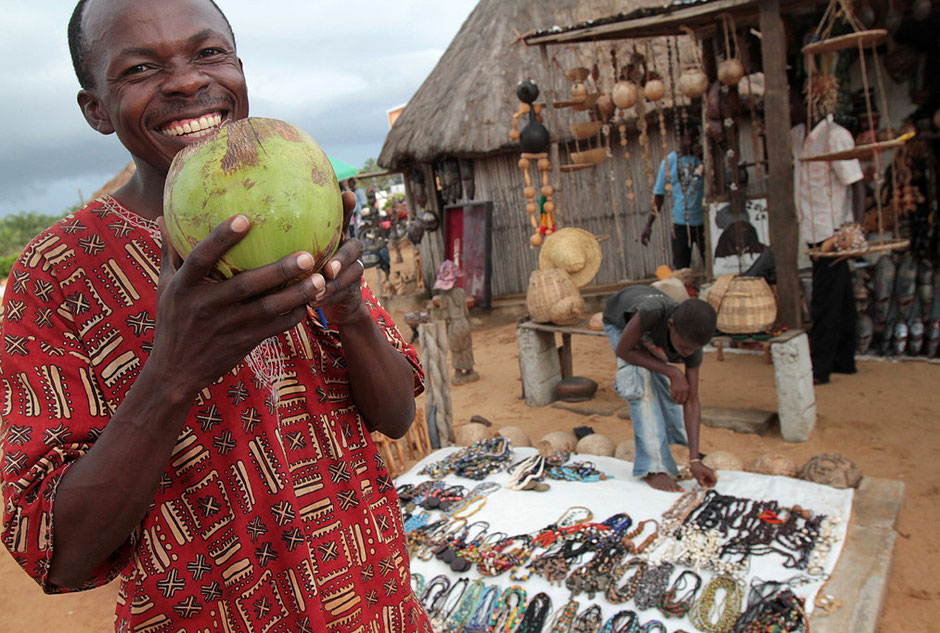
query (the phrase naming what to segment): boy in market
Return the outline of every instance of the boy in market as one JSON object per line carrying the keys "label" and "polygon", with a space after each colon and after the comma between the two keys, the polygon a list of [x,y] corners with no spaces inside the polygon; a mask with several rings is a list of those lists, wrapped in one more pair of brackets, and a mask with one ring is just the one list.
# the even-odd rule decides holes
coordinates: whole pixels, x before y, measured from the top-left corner
{"label": "boy in market", "polygon": [[[603,315],[603,326],[617,358],[616,391],[629,402],[635,442],[634,476],[642,478],[656,490],[682,492],[675,479],[680,473],[670,450],[670,444],[688,445],[691,472],[700,485],[712,487],[716,480],[714,472],[702,463],[699,447],[701,408],[698,392],[699,371],[703,358],[702,348],[710,339],[715,329],[717,317],[713,307],[699,299],[688,299],[680,303],[657,289],[647,286],[632,286],[619,291],[607,301]],[[675,363],[685,364],[684,373]]]}

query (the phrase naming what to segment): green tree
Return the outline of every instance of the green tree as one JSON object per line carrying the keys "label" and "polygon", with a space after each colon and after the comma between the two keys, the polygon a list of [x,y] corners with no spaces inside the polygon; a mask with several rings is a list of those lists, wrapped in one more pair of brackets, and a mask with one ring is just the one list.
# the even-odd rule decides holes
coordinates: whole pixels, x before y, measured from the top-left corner
{"label": "green tree", "polygon": [[[392,185],[397,184],[402,184],[403,180],[401,174],[396,173],[388,175],[371,178],[362,178],[362,175],[356,177],[363,187],[371,187],[377,190],[389,190]],[[365,162],[359,172],[361,174],[365,174],[384,171],[378,164],[376,158],[370,157]]]}

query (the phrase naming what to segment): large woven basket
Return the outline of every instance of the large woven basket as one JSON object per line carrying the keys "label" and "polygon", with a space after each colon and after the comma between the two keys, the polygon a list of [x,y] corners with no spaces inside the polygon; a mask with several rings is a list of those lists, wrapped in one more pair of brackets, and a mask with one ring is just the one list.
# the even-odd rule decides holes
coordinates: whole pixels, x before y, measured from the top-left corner
{"label": "large woven basket", "polygon": [[534,270],[530,275],[527,296],[527,306],[531,320],[537,322],[546,323],[550,322],[560,325],[571,325],[580,321],[583,316],[585,307],[583,299],[574,283],[565,271],[559,268],[543,270]]}
{"label": "large woven basket", "polygon": [[723,332],[733,334],[749,334],[765,331],[774,324],[777,314],[777,305],[773,292],[763,277],[734,277],[721,299],[717,312],[717,329]]}

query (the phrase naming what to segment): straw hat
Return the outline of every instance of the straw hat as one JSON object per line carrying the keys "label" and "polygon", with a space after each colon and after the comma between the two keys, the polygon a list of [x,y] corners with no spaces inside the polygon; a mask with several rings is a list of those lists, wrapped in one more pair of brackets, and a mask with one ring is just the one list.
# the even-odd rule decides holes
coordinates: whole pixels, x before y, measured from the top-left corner
{"label": "straw hat", "polygon": [[589,232],[582,229],[569,227],[561,229],[549,235],[545,240],[539,255],[539,267],[544,270],[558,268],[565,270],[570,276],[577,287],[583,286],[592,280],[599,270],[602,255],[598,240]]}

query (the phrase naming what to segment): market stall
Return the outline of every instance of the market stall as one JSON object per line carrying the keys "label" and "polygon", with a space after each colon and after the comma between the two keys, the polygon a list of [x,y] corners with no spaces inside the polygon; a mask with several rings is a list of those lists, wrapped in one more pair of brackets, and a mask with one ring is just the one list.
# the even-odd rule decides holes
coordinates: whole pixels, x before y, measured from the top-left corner
{"label": "market stall", "polygon": [[842,550],[854,493],[787,477],[722,470],[717,488],[707,491],[686,481],[683,494],[658,492],[631,476],[632,463],[613,458],[557,453],[546,458],[532,448],[513,449],[503,437],[466,448],[440,449],[396,480],[403,501],[415,589],[437,630],[521,632],[707,631],[721,633],[758,630],[756,622],[787,621],[791,631],[802,630]]}

